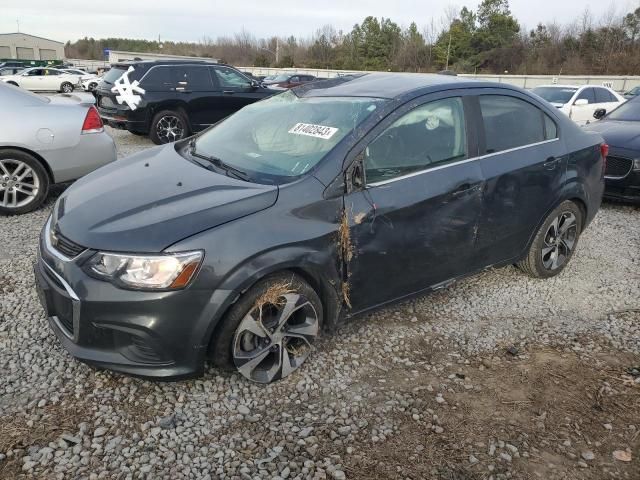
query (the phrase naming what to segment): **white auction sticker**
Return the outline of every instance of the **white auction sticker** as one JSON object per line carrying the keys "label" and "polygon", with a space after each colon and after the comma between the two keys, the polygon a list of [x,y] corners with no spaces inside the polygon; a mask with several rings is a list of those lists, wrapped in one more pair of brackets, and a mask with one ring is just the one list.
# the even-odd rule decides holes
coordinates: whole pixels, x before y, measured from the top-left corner
{"label": "white auction sticker", "polygon": [[288,133],[302,135],[325,139],[330,139],[338,130],[338,128],[330,127],[326,126],[302,123],[297,123],[294,127],[290,129]]}

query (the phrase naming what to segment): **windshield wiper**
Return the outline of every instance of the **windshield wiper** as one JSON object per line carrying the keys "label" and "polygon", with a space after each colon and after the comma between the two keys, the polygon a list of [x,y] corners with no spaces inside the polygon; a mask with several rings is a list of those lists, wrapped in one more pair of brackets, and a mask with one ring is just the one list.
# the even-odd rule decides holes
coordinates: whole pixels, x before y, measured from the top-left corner
{"label": "windshield wiper", "polygon": [[204,154],[197,151],[195,141],[195,137],[189,141],[188,147],[190,155],[207,161],[216,167],[224,171],[228,176],[232,176],[238,179],[249,182],[251,181],[250,176],[245,172],[226,163],[216,156]]}

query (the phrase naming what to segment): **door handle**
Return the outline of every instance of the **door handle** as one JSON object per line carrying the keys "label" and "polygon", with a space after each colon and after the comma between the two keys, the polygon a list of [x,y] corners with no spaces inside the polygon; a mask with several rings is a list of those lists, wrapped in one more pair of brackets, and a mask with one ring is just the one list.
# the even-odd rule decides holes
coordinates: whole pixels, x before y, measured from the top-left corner
{"label": "door handle", "polygon": [[226,94],[233,94],[236,92],[232,90],[223,90],[223,93]]}
{"label": "door handle", "polygon": [[555,169],[558,162],[558,158],[552,156],[552,157],[547,158],[547,159],[543,164],[544,168],[548,170],[552,170]]}
{"label": "door handle", "polygon": [[455,188],[452,192],[451,195],[454,197],[456,197],[466,193],[470,193],[479,190],[480,186],[477,184],[463,183]]}

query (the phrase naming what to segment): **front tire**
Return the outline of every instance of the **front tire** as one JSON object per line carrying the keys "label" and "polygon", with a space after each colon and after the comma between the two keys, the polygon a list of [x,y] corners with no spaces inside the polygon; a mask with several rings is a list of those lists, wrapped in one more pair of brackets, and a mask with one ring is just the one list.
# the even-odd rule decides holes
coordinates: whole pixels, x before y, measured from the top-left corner
{"label": "front tire", "polygon": [[65,93],[72,93],[74,89],[73,85],[71,83],[67,82],[63,82],[61,85],[60,90],[60,92]]}
{"label": "front tire", "polygon": [[174,142],[180,140],[189,136],[190,132],[189,126],[186,118],[180,111],[164,110],[156,114],[152,121],[149,136],[154,143],[158,145]]}
{"label": "front tire", "polygon": [[49,187],[49,177],[45,169],[37,159],[27,153],[17,150],[9,149],[0,151],[0,213],[7,214],[22,214],[32,211],[41,205],[47,196]]}
{"label": "front tire", "polygon": [[571,201],[564,201],[550,213],[538,231],[531,245],[527,256],[516,264],[522,271],[535,278],[548,278],[559,274],[565,267],[573,255],[577,245],[583,222],[583,215],[578,205]]}
{"label": "front tire", "polygon": [[269,383],[285,377],[297,370],[308,357],[313,349],[313,345],[321,331],[323,320],[323,307],[318,295],[311,286],[295,273],[283,272],[265,278],[250,289],[233,305],[225,317],[212,342],[210,352],[210,358],[215,365],[227,369],[235,369],[246,378],[257,383]]}

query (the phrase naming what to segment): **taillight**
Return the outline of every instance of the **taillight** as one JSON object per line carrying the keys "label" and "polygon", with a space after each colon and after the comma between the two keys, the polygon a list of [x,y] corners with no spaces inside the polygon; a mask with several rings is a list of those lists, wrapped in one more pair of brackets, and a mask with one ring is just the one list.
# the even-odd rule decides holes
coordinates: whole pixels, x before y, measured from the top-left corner
{"label": "taillight", "polygon": [[88,109],[82,128],[82,134],[94,133],[103,132],[103,123],[97,110],[93,105]]}

